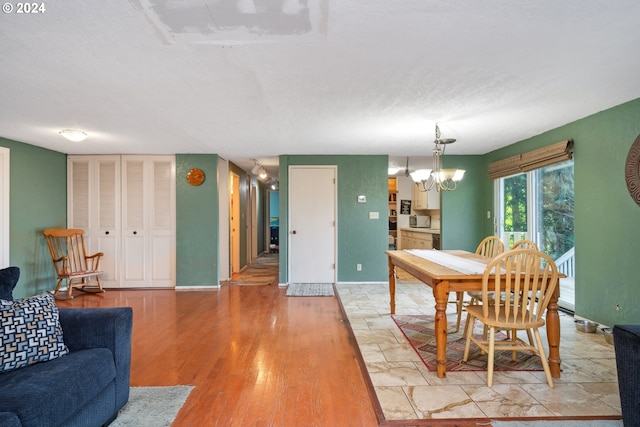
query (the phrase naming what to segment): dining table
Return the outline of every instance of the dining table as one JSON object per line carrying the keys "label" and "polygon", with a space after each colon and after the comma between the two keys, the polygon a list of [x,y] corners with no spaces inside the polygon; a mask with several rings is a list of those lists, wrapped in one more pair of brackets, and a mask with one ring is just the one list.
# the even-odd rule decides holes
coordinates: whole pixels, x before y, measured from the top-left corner
{"label": "dining table", "polygon": [[[479,271],[492,259],[462,250],[389,250],[385,252],[388,256],[389,276],[390,310],[392,315],[396,313],[396,269],[400,268],[432,289],[435,300],[435,332],[436,346],[437,376],[441,378],[446,377],[446,349],[448,329],[446,310],[451,292],[482,291],[482,283],[484,271]],[[549,348],[548,360],[552,377],[560,378],[560,322],[558,310],[559,286],[556,286],[555,290],[547,307],[546,320],[546,329]]]}

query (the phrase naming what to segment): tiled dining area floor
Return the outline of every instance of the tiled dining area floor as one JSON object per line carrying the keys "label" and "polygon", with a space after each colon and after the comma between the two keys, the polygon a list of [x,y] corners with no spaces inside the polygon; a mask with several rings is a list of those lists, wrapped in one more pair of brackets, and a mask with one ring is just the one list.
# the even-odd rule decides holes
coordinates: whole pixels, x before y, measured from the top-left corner
{"label": "tiled dining area floor", "polygon": [[[388,286],[384,284],[338,284],[336,287],[354,333],[386,420],[401,420],[459,418],[504,418],[583,417],[621,417],[621,411],[613,346],[606,343],[601,332],[591,334],[576,331],[573,317],[561,312],[561,378],[554,379],[554,388],[548,388],[543,372],[517,371],[495,372],[493,387],[486,387],[486,372],[448,372],[446,378],[439,378],[427,369],[390,316]],[[396,293],[396,314],[435,314],[435,302],[430,288],[419,282],[398,279]],[[447,311],[449,321],[455,317],[455,307],[452,303]],[[540,332],[546,345],[546,335],[543,327]]]}

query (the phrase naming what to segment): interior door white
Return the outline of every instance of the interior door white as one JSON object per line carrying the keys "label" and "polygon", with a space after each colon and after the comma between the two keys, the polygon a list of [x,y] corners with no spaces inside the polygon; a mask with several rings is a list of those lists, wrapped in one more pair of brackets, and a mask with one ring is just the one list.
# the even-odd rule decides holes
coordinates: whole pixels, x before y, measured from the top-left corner
{"label": "interior door white", "polygon": [[175,269],[175,213],[175,164],[173,156],[124,156],[122,160],[122,206],[123,285],[130,287],[175,287],[174,273]]}
{"label": "interior door white", "polygon": [[289,229],[288,233],[289,283],[335,283],[336,269],[336,166],[289,166]]}
{"label": "interior door white", "polygon": [[89,253],[103,252],[100,263],[100,270],[105,273],[101,276],[102,285],[106,288],[120,287],[119,269],[120,261],[120,156],[68,156],[68,228],[79,228],[85,230],[85,244]]}

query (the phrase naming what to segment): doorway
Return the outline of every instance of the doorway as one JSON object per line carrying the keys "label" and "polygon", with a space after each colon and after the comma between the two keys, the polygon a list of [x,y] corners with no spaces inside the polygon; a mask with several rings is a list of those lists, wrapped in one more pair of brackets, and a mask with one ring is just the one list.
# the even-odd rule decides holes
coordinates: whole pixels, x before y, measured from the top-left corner
{"label": "doorway", "polygon": [[240,237],[240,219],[241,215],[240,196],[240,177],[236,173],[230,172],[230,226],[231,234],[230,238],[231,272],[233,274],[240,272],[240,246],[241,242]]}
{"label": "doorway", "polygon": [[336,186],[337,166],[289,166],[289,231],[288,235],[289,249],[289,283],[335,283],[336,275],[336,205]]}
{"label": "doorway", "polygon": [[553,258],[559,271],[568,276],[560,280],[560,293],[559,306],[571,311],[575,310],[575,284],[574,280],[575,266],[574,227],[574,190],[573,159],[530,171],[502,178],[496,180],[496,233],[503,241],[506,247],[511,247],[517,240],[526,239],[534,241],[541,250]]}

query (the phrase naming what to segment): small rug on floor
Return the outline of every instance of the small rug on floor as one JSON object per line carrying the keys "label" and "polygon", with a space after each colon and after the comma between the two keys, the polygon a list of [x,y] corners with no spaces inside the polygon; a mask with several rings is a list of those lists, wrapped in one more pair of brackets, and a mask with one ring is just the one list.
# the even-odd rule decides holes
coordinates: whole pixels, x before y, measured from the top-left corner
{"label": "small rug on floor", "polygon": [[230,285],[267,285],[273,283],[277,278],[279,270],[279,254],[262,254],[234,279],[230,281]]}
{"label": "small rug on floor", "polygon": [[194,386],[169,386],[167,387],[131,387],[129,400],[120,411],[117,418],[108,427],[160,427],[165,426],[169,427],[175,419]]}
{"label": "small rug on floor", "polygon": [[[394,321],[430,371],[437,371],[435,334],[434,323],[434,315],[391,315]],[[464,320],[463,315],[460,332],[449,332],[447,336],[447,371],[487,371],[487,355],[482,353],[480,349],[473,343],[471,343],[469,360],[465,363],[462,362],[466,340],[463,336]],[[512,361],[512,351],[496,351],[495,356],[494,371],[542,371],[543,367],[538,356],[529,352],[521,351],[516,353],[517,360]],[[474,336],[481,337],[483,330],[482,324],[477,322],[474,328]],[[499,332],[496,335],[496,340],[506,339],[505,333]],[[448,331],[454,331],[456,322],[448,322]]]}
{"label": "small rug on floor", "polygon": [[292,284],[289,284],[285,295],[294,297],[303,296],[334,296],[333,284],[327,283],[296,283]]}

